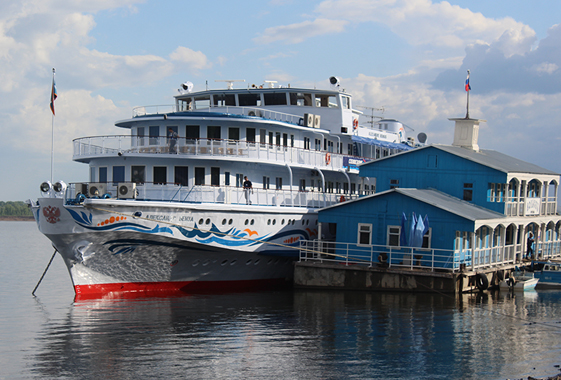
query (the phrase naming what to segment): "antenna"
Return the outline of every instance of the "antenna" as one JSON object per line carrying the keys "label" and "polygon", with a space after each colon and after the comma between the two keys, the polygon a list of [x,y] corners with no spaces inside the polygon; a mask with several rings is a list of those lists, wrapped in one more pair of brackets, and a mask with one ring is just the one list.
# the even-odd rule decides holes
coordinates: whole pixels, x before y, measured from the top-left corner
{"label": "antenna", "polygon": [[227,88],[228,90],[232,90],[233,88],[233,83],[236,82],[245,82],[245,80],[215,80],[215,82],[227,82]]}
{"label": "antenna", "polygon": [[385,111],[385,107],[383,106],[380,108],[371,107],[363,106],[356,106],[357,108],[366,109],[371,111],[370,119],[372,120],[368,121],[367,122],[367,123],[372,125],[373,126],[375,122],[374,123],[374,118],[383,119],[383,116],[377,116],[374,115],[374,111],[381,111],[382,113],[382,115]]}
{"label": "antenna", "polygon": [[267,83],[267,87],[270,88],[274,88],[274,84],[278,82],[276,81],[266,80],[263,82]]}

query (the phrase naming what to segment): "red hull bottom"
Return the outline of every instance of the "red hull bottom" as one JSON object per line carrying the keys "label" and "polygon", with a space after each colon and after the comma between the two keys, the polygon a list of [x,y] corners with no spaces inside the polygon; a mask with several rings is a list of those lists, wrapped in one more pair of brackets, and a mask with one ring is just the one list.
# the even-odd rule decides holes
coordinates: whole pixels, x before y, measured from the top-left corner
{"label": "red hull bottom", "polygon": [[277,289],[290,287],[292,283],[284,279],[262,279],[260,280],[226,281],[191,282],[187,281],[177,282],[150,282],[128,283],[115,283],[88,285],[77,285],[74,287],[76,294],[76,300],[119,298],[165,297],[174,296],[183,296],[187,294],[198,293],[223,293],[244,291]]}

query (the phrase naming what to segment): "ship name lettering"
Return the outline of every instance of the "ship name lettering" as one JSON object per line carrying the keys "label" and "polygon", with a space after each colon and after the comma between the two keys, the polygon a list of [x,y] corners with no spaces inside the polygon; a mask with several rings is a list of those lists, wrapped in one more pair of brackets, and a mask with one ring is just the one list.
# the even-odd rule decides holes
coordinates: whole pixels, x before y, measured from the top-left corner
{"label": "ship name lettering", "polygon": [[191,222],[193,221],[193,217],[191,216],[181,216],[180,218],[179,216],[179,221],[186,221]]}
{"label": "ship name lettering", "polygon": [[363,160],[354,159],[349,159],[348,161],[350,166],[351,165],[356,165],[360,164],[364,162]]}
{"label": "ship name lettering", "polygon": [[160,221],[171,221],[172,219],[172,217],[168,215],[148,215],[147,218],[150,219]]}

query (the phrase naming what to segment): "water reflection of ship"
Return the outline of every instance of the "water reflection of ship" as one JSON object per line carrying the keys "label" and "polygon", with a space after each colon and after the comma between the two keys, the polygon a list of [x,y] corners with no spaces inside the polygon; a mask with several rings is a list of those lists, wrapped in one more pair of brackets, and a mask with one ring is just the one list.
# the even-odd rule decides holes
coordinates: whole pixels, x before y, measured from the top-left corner
{"label": "water reflection of ship", "polygon": [[[523,316],[536,305],[536,301],[519,295],[492,294],[482,297],[472,294],[457,298],[438,294],[416,294],[304,291],[186,296],[182,297],[79,301],[72,306],[66,319],[51,322],[38,337],[38,355],[31,357],[33,371],[45,377],[84,377],[127,378],[134,374],[140,377],[176,377],[188,374],[190,378],[265,377],[273,373],[286,378],[320,377],[325,378],[344,378],[362,373],[374,378],[398,378],[410,373],[423,378],[445,374],[450,378],[460,378],[467,373],[500,373],[506,361],[524,362],[525,352],[537,350],[534,331],[519,327],[525,323],[517,315]],[[543,344],[552,347],[556,344],[545,336]],[[510,347],[507,354],[499,347]]]}

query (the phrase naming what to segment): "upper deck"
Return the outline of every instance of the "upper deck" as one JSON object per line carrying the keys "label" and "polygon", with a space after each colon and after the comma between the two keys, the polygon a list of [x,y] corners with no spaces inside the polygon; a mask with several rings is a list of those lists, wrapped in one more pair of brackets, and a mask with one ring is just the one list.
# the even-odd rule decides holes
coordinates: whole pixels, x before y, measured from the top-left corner
{"label": "upper deck", "polygon": [[133,110],[133,119],[119,121],[116,126],[129,128],[135,118],[151,115],[170,114],[178,115],[180,113],[186,116],[188,112],[237,115],[244,117],[259,117],[288,123],[293,125],[326,130],[332,134],[353,134],[353,125],[358,126],[358,117],[362,112],[353,109],[351,95],[343,92],[332,90],[302,89],[286,87],[272,88],[264,88],[255,86],[244,89],[229,89],[200,91],[191,93],[184,91],[175,96],[175,105],[138,107]]}
{"label": "upper deck", "polygon": [[132,118],[117,122],[115,126],[131,129],[143,122],[158,120],[158,117],[163,116],[163,120],[183,119],[216,120],[227,118],[231,121],[250,122],[262,121],[283,123],[285,127],[344,138],[353,137],[354,141],[376,145],[371,140],[393,143],[407,143],[408,141],[403,124],[396,120],[386,119],[374,122],[373,116],[366,126],[359,123],[359,116],[363,113],[352,107],[352,98],[350,94],[334,90],[303,89],[287,87],[267,88],[253,86],[246,89],[233,89],[209,90],[192,93],[182,90],[175,97],[175,105],[159,105],[134,107]]}

